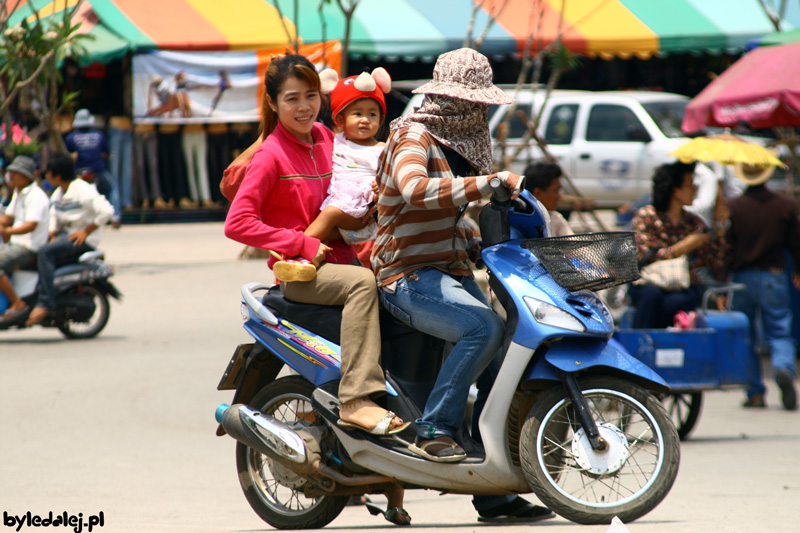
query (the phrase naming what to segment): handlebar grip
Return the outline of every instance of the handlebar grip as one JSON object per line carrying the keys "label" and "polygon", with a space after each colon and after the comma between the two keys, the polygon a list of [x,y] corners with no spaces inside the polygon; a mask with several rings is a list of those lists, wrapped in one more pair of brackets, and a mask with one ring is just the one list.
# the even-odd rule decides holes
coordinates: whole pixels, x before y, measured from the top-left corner
{"label": "handlebar grip", "polygon": [[502,180],[496,177],[490,180],[490,185],[493,190],[492,196],[493,200],[501,203],[508,202],[511,198],[511,193]]}

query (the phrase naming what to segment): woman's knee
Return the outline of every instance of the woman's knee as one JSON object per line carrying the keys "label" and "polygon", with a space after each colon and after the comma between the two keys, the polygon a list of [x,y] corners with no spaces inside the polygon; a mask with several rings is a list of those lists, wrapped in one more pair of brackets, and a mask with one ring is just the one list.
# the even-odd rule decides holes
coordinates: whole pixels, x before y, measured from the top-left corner
{"label": "woman's knee", "polygon": [[482,337],[486,345],[494,348],[499,347],[502,342],[505,326],[502,320],[492,309],[487,307],[474,314],[476,321],[467,336],[473,335]]}

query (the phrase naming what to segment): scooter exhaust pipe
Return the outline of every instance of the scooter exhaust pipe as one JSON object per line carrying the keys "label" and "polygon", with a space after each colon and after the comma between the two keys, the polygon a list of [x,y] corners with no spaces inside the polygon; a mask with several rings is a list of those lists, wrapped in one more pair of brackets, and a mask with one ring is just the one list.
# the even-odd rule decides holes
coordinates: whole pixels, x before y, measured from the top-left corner
{"label": "scooter exhaust pipe", "polygon": [[255,411],[242,404],[235,404],[231,406],[222,403],[216,410],[215,417],[231,437],[247,446],[264,454],[304,465],[307,461],[306,447],[303,440],[292,428],[269,415]]}

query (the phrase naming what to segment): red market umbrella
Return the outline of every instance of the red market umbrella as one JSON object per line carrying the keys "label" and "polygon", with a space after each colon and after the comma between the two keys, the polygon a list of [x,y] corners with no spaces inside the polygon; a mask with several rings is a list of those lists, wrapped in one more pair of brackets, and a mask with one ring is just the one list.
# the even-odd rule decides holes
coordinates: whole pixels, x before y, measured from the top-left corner
{"label": "red market umbrella", "polygon": [[800,42],[755,49],[738,60],[713,81],[688,104],[684,115],[682,130],[689,133],[707,126],[732,127],[743,121],[755,128],[768,128],[782,126],[800,126]]}

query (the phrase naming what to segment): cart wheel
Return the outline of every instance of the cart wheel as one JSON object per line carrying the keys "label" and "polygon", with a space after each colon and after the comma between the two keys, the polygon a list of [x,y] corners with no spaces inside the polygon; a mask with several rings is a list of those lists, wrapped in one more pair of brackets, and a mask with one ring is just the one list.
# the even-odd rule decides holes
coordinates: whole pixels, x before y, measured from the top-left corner
{"label": "cart wheel", "polygon": [[702,392],[693,392],[695,393],[669,394],[662,397],[662,402],[670,415],[677,429],[680,440],[686,440],[697,422],[702,408]]}

